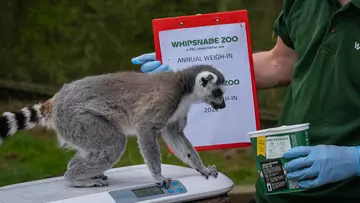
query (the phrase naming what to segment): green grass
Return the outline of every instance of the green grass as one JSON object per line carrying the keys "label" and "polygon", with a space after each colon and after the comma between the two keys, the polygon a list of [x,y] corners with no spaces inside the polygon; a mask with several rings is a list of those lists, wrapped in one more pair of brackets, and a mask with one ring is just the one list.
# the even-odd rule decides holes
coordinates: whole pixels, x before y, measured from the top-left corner
{"label": "green grass", "polygon": [[[54,131],[38,128],[27,131],[20,131],[4,142],[0,147],[0,186],[41,179],[51,176],[63,175],[66,169],[67,163],[73,155],[75,151],[70,151],[66,149],[58,148]],[[251,148],[241,148],[237,149],[232,149],[208,151],[199,152],[200,155],[205,165],[215,164],[219,171],[230,177],[235,183],[240,185],[247,184],[254,184],[257,178],[257,172]],[[115,167],[134,165],[144,163],[138,148],[137,143],[135,138],[131,138],[128,143],[126,151]],[[182,162],[168,152],[167,148],[160,137],[160,141],[163,163],[185,166]],[[22,102],[12,101],[11,105],[5,104],[0,104],[0,112],[12,110],[17,110],[28,104]]]}

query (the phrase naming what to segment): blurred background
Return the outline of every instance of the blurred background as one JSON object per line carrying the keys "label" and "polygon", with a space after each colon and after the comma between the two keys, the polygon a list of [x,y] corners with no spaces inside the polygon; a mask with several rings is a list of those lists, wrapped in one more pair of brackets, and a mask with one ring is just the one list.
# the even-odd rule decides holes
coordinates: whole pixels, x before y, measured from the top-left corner
{"label": "blurred background", "polygon": [[[27,105],[49,98],[64,83],[89,75],[126,70],[140,70],[140,66],[131,64],[131,58],[138,55],[154,51],[154,47],[151,20],[157,18],[244,9],[248,10],[251,30],[251,39],[254,52],[271,49],[275,42],[272,29],[274,21],[281,10],[282,0],[176,0],[172,1],[164,0],[60,0],[3,0],[0,9],[0,112],[20,109]],[[0,186],[39,179],[63,174],[67,164],[74,152],[57,148],[54,132],[44,129],[34,129],[26,132],[19,132],[12,138],[7,140],[0,148]],[[220,171],[232,178],[237,185],[253,185],[257,177],[256,168],[252,153],[251,148],[234,149],[199,152],[206,165],[215,163]],[[277,88],[258,92],[262,128],[274,126],[287,88]],[[116,167],[143,163],[135,140],[130,140],[125,153]],[[168,153],[166,146],[162,143],[163,163],[183,165],[178,159]]]}

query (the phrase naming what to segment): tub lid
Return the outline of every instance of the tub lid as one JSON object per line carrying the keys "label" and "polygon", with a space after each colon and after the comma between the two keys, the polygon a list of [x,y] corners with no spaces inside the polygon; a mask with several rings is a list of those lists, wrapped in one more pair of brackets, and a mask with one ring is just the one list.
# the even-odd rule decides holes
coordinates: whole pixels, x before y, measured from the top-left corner
{"label": "tub lid", "polygon": [[294,132],[298,131],[307,130],[309,127],[310,123],[302,123],[304,124],[286,125],[285,125],[277,127],[265,129],[260,130],[256,131],[249,132],[248,134],[250,137],[254,137],[270,135],[280,134]]}

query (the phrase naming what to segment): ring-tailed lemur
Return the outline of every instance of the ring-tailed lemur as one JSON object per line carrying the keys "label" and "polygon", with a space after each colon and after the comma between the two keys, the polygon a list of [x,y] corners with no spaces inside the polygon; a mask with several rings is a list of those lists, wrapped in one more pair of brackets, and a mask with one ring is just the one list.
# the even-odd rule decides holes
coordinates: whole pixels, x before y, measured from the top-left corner
{"label": "ring-tailed lemur", "polygon": [[119,160],[126,148],[127,136],[134,135],[138,136],[138,142],[141,154],[153,177],[159,185],[169,188],[171,179],[163,176],[161,170],[161,155],[157,139],[160,134],[178,158],[207,177],[212,176],[216,177],[218,173],[215,166],[205,167],[196,151],[183,133],[187,120],[187,114],[191,105],[200,100],[217,109],[226,108],[223,95],[225,80],[223,74],[213,67],[206,65],[198,65],[176,72],[168,72],[153,74],[145,74],[137,72],[124,72],[90,76],[66,84],[48,101],[25,108],[18,112],[5,112],[0,119],[0,134],[2,138],[10,136],[19,130],[32,128],[37,124],[51,128],[56,132],[60,146],[73,148],[78,151],[69,162],[64,177],[74,186],[81,187],[104,186],[108,185],[104,172],[114,166]]}

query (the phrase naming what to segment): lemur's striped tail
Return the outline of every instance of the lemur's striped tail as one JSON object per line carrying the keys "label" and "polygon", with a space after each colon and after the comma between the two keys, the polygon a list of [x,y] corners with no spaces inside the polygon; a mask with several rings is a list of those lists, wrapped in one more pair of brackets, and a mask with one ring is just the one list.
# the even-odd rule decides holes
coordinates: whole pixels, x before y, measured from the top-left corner
{"label": "lemur's striped tail", "polygon": [[46,107],[47,103],[42,104],[36,104],[22,109],[18,112],[4,112],[0,117],[0,145],[2,142],[2,140],[15,134],[17,131],[25,129],[29,129],[33,128],[37,125],[40,124],[42,125],[44,121],[44,111],[44,104],[45,104]]}

